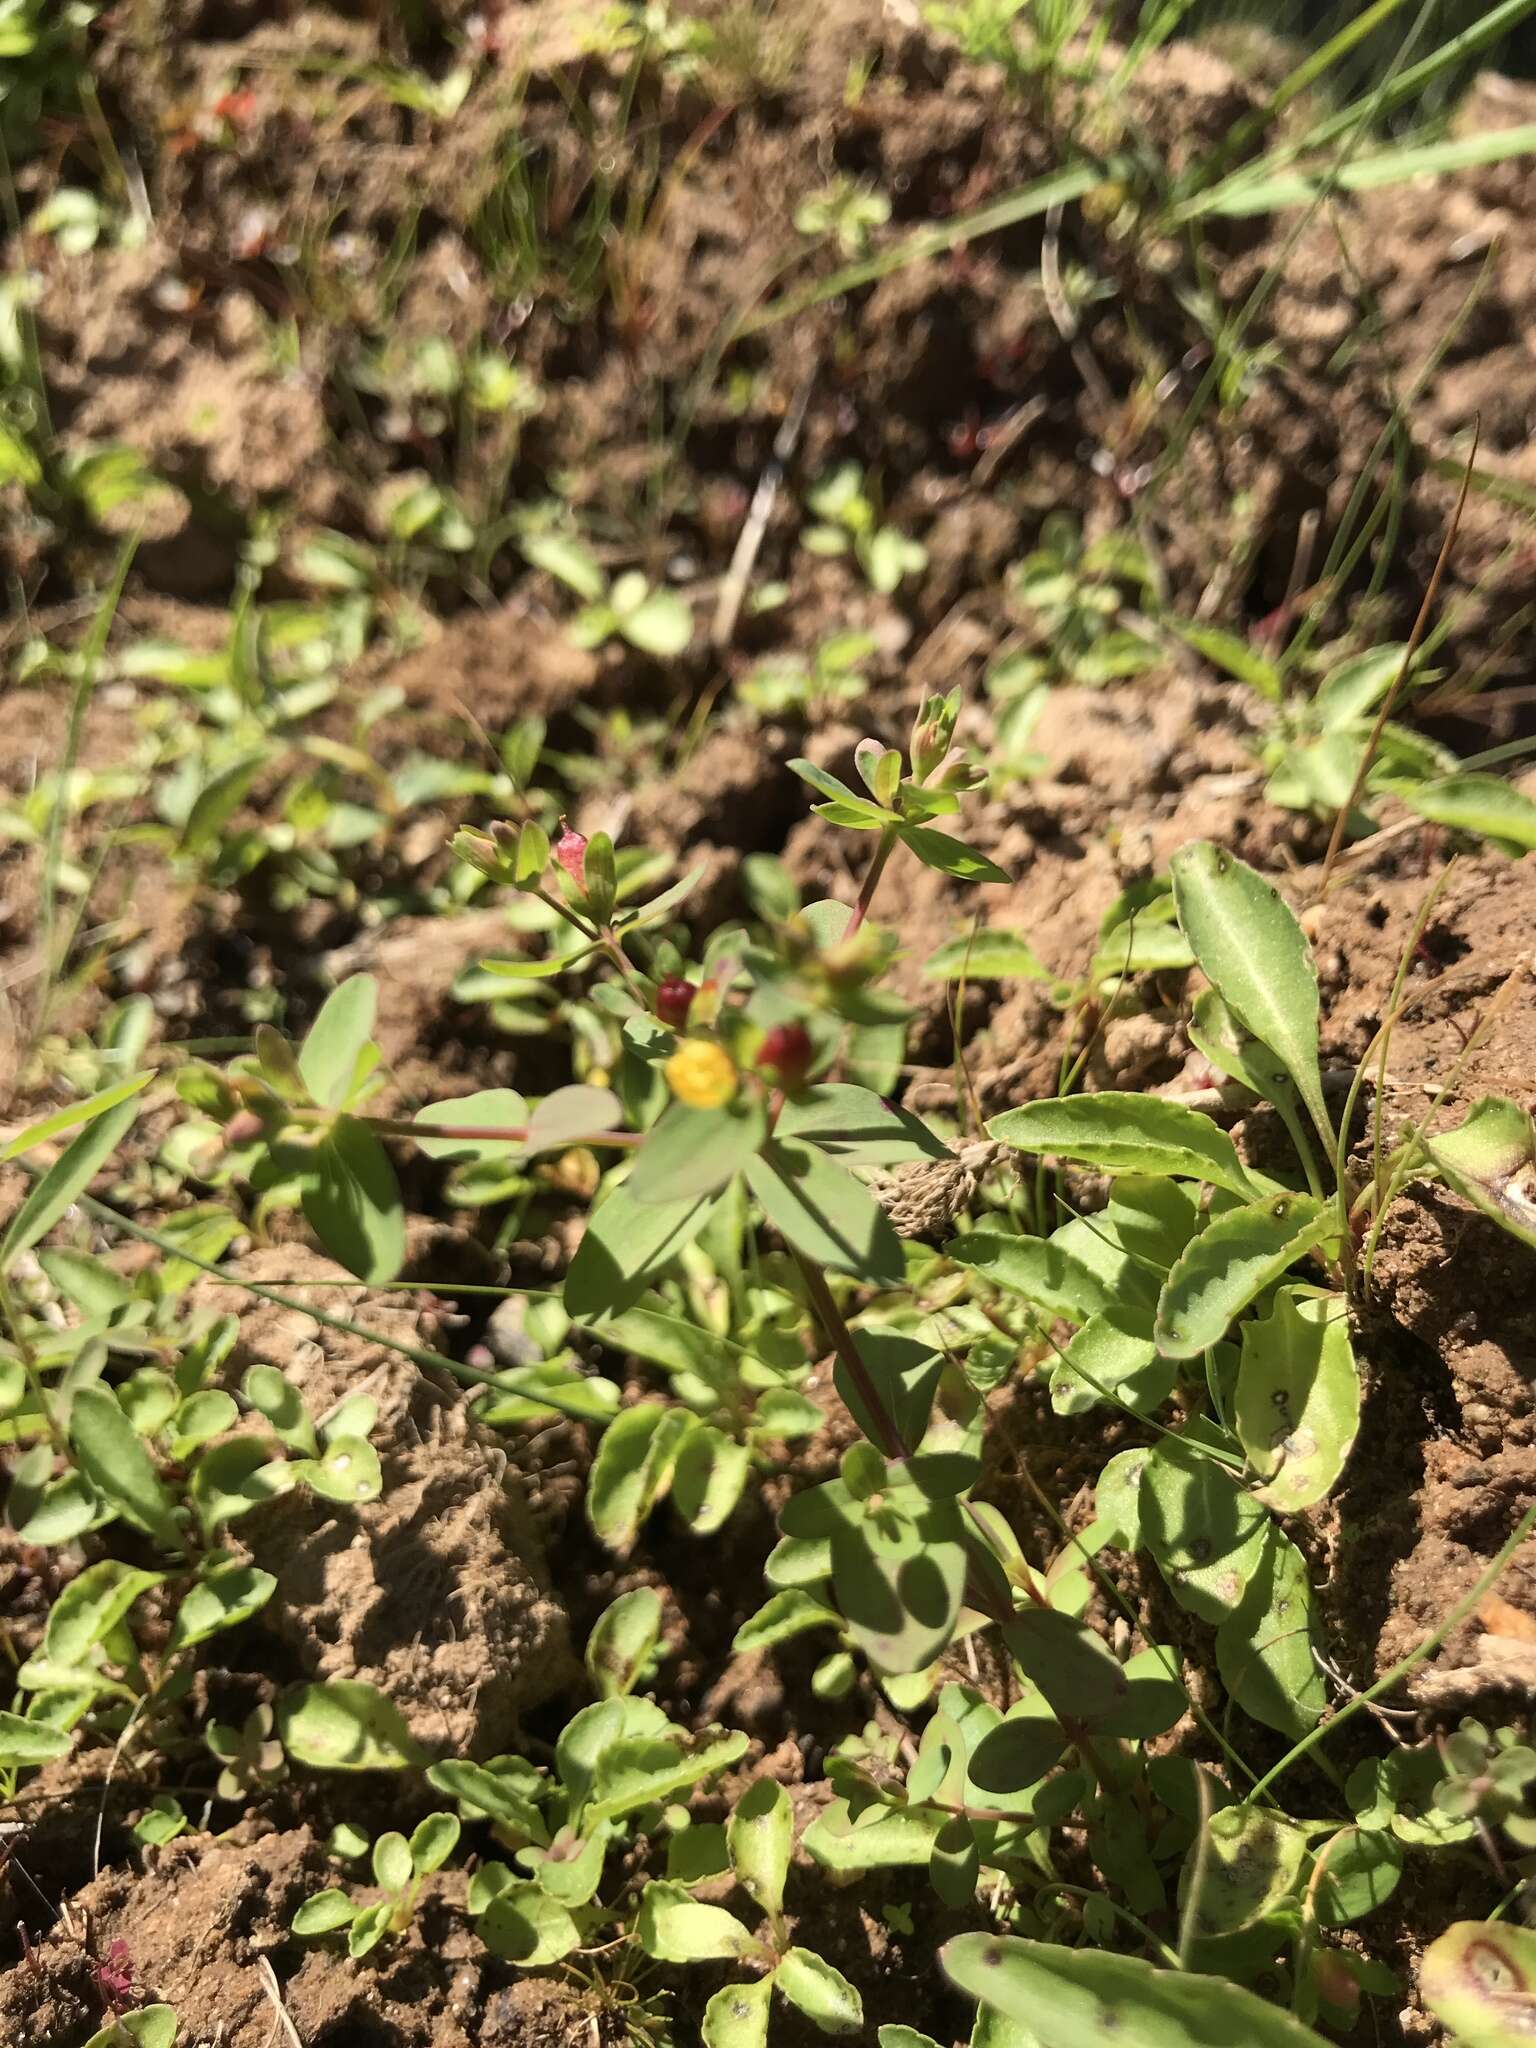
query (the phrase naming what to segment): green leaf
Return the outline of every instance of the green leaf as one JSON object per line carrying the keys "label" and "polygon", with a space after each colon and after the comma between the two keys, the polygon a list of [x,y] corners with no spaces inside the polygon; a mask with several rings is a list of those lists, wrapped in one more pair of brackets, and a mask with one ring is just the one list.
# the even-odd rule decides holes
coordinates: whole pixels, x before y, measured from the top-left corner
{"label": "green leaf", "polygon": [[1130,2048],[1261,2048],[1327,2048],[1325,2040],[1283,2008],[1228,1980],[1157,1968],[1139,1957],[973,1932],[951,1940],[939,1952],[944,1971],[959,1988],[1028,2029],[1046,2028],[1046,2048],[1106,2048],[1108,2014]]}
{"label": "green leaf", "polygon": [[640,1203],[620,1184],[591,1212],[580,1244],[565,1278],[563,1298],[566,1311],[578,1321],[620,1312],[634,1305],[660,1271],[702,1231],[716,1207],[713,1198],[701,1197],[666,1203]]}
{"label": "green leaf", "polygon": [[[522,1129],[528,1125],[529,1113],[525,1097],[512,1089],[490,1089],[425,1106],[415,1113],[414,1122],[420,1126],[446,1125]],[[522,1157],[528,1148],[524,1139],[489,1139],[435,1138],[422,1133],[415,1140],[419,1150],[431,1158],[490,1160]]]}
{"label": "green leaf", "polygon": [[649,1666],[660,1638],[663,1608],[660,1596],[651,1588],[641,1586],[619,1597],[606,1608],[588,1636],[584,1659],[586,1672],[601,1700],[630,1694]]}
{"label": "green leaf", "polygon": [[29,1125],[0,1147],[0,1165],[6,1164],[67,1130],[96,1121],[101,1115],[140,1093],[154,1076],[151,1071],[135,1076],[78,1102],[67,1105]]}
{"label": "green leaf", "polygon": [[79,1387],[70,1406],[69,1437],[78,1466],[93,1490],[166,1548],[179,1551],[184,1545],[172,1497],[159,1479],[153,1461],[110,1390],[100,1384]]}
{"label": "green leaf", "polygon": [[748,1447],[712,1425],[700,1424],[686,1436],[677,1457],[672,1480],[672,1497],[675,1506],[694,1535],[714,1534],[726,1523],[739,1501],[752,1463]]}
{"label": "green leaf", "polygon": [[[666,1802],[741,1759],[749,1745],[746,1733],[709,1728],[689,1737],[674,1731],[663,1737],[635,1736],[613,1742],[597,1761],[590,1803],[583,1818],[588,1827],[623,1817],[643,1807]],[[604,1702],[608,1705],[637,1705],[641,1702]]]}
{"label": "green leaf", "polygon": [[1147,1457],[1138,1493],[1142,1536],[1179,1603],[1207,1622],[1219,1622],[1238,1609],[1260,1560],[1271,1525],[1264,1509],[1212,1458],[1202,1455],[1181,1437],[1164,1436]]}
{"label": "green leaf", "polygon": [[1208,661],[1238,680],[1249,684],[1271,703],[1280,703],[1283,693],[1283,679],[1277,668],[1246,641],[1227,631],[1202,624],[1170,620],[1173,630]]}
{"label": "green leaf", "polygon": [[768,1131],[766,1109],[761,1097],[744,1097],[724,1109],[698,1110],[674,1101],[651,1130],[624,1186],[634,1200],[642,1204],[669,1203],[712,1195],[725,1186],[761,1148]]}
{"label": "green leaf", "polygon": [[295,1482],[291,1465],[273,1459],[271,1442],[245,1434],[208,1447],[196,1462],[188,1494],[205,1535],[210,1538],[218,1528],[287,1489]]}
{"label": "green leaf", "polygon": [[1364,718],[1390,689],[1404,669],[1406,644],[1386,644],[1354,657],[1334,668],[1318,687],[1313,701],[1315,710],[1325,728],[1340,729]]}
{"label": "green leaf", "polygon": [[1025,980],[1049,981],[1054,979],[1022,934],[1000,927],[979,930],[943,943],[927,958],[922,968],[924,975],[944,981]]}
{"label": "green leaf", "polygon": [[1029,1699],[1015,1707],[980,1737],[971,1753],[967,1773],[970,1785],[987,1798],[1016,1800],[1040,1782],[1061,1759],[1068,1739],[1055,1717],[1044,1704],[1042,1699]]}
{"label": "green leaf", "polygon": [[425,1763],[425,1755],[395,1705],[377,1689],[359,1680],[333,1680],[290,1687],[279,1703],[277,1717],[280,1737],[291,1760],[316,1769],[354,1771],[399,1770]]}
{"label": "green leaf", "polygon": [[693,638],[693,616],[688,604],[677,592],[654,588],[638,604],[627,610],[617,608],[620,634],[640,651],[662,659],[674,657],[686,649]]}
{"label": "green leaf", "polygon": [[[131,1095],[95,1115],[40,1177],[32,1183],[0,1240],[0,1274],[8,1270],[18,1256],[41,1238],[84,1191],[133,1124],[138,1114],[138,1103]],[[22,1151],[37,1141],[24,1131]]]}
{"label": "green leaf", "polygon": [[1297,1888],[1308,1840],[1307,1831],[1266,1808],[1239,1802],[1219,1809],[1208,1816],[1202,1835],[1191,1846],[1181,1873],[1179,1898],[1197,1933],[1207,1938],[1243,1932],[1262,1920]]}
{"label": "green leaf", "polygon": [[1178,921],[1208,979],[1243,1026],[1279,1056],[1331,1151],[1332,1130],[1322,1092],[1318,1047],[1319,998],[1315,964],[1300,925],[1273,886],[1230,853],[1207,842],[1196,842],[1174,854],[1170,867]]}
{"label": "green leaf", "polygon": [[1392,1895],[1402,1874],[1405,1859],[1403,1848],[1394,1836],[1385,1830],[1349,1826],[1330,1838],[1316,1853],[1323,1870],[1314,1890],[1318,1919],[1323,1926],[1339,1927],[1364,1917]]}
{"label": "green leaf", "polygon": [[136,1568],[112,1559],[105,1559],[87,1567],[59,1594],[49,1613],[43,1644],[47,1657],[62,1664],[83,1664],[97,1644],[109,1636],[143,1593],[164,1581],[165,1575]]}
{"label": "green leaf", "polygon": [[626,1550],[633,1542],[642,1521],[668,1489],[679,1450],[693,1420],[686,1412],[655,1401],[642,1401],[616,1416],[603,1435],[590,1475],[587,1494],[587,1517],[594,1534],[611,1550]]}
{"label": "green leaf", "polygon": [[1522,1241],[1536,1247],[1536,1204],[1529,1190],[1536,1162],[1536,1127],[1529,1112],[1507,1097],[1485,1096],[1474,1103],[1457,1129],[1425,1141],[1425,1151],[1451,1188]]}
{"label": "green leaf", "polygon": [[282,1443],[308,1456],[319,1448],[313,1425],[297,1388],[277,1367],[258,1361],[248,1369],[241,1384],[241,1391],[246,1400],[269,1422]]}
{"label": "green leaf", "polygon": [[323,1498],[344,1503],[355,1503],[377,1499],[382,1491],[382,1468],[378,1454],[364,1438],[331,1435],[319,1458],[294,1461],[294,1481],[303,1481]]}
{"label": "green leaf", "polygon": [[805,1832],[800,1845],[821,1867],[839,1874],[877,1869],[928,1868],[934,1844],[948,1816],[930,1809],[890,1809],[870,1806],[855,1822],[845,1799],[834,1799]]}
{"label": "green leaf", "polygon": [[311,1896],[303,1902],[294,1914],[290,1924],[293,1933],[302,1938],[320,1937],[350,1925],[359,1910],[345,1892],[332,1888]]}
{"label": "green leaf", "polygon": [[1215,1069],[1275,1105],[1300,1103],[1296,1088],[1279,1057],[1259,1040],[1249,1035],[1214,990],[1204,990],[1196,999],[1188,1029],[1190,1040]]}
{"label": "green leaf", "polygon": [[192,1586],[176,1613],[167,1648],[172,1653],[195,1646],[222,1630],[243,1624],[263,1608],[278,1584],[274,1575],[250,1566],[234,1565],[210,1571]]}
{"label": "green leaf", "polygon": [[485,959],[479,965],[485,974],[503,979],[517,981],[550,979],[578,968],[598,949],[595,942],[566,953],[556,953],[540,959],[518,960],[499,958]]}
{"label": "green leaf", "polygon": [[359,1960],[379,1945],[390,1931],[391,1907],[387,1900],[360,1909],[354,1917],[348,1933],[347,1950],[352,1959]]}
{"label": "green leaf", "polygon": [[72,1738],[69,1732],[8,1711],[0,1710],[0,1769],[8,1771],[39,1766],[65,1756],[71,1748]]}
{"label": "green leaf", "polygon": [[1349,1334],[1347,1304],[1342,1298],[1322,1299],[1286,1287],[1277,1292],[1270,1317],[1245,1322],[1233,1420],[1252,1469],[1265,1483],[1254,1496],[1278,1513],[1292,1513],[1326,1497],[1343,1468],[1355,1441],[1360,1412],[1359,1378]]}
{"label": "green leaf", "polygon": [[1146,1095],[1107,1091],[1035,1102],[993,1118],[987,1125],[988,1135],[1027,1153],[1081,1160],[1109,1174],[1180,1177],[1205,1182],[1249,1199],[1256,1190],[1229,1136],[1204,1115],[1185,1106]]}
{"label": "green leaf", "polygon": [[1419,1987],[1423,2002],[1463,2048],[1521,2048],[1530,2040],[1536,2013],[1536,1933],[1507,1921],[1463,1921],[1454,1923],[1426,1949],[1420,1966]]}
{"label": "green leaf", "polygon": [[534,1843],[544,1843],[548,1837],[546,1827],[536,1807],[505,1776],[474,1763],[450,1760],[430,1766],[426,1777],[435,1790],[459,1801],[478,1815],[482,1815]]}
{"label": "green leaf", "polygon": [[373,1846],[371,1865],[374,1882],[386,1891],[401,1892],[410,1884],[414,1873],[410,1848],[403,1834],[396,1830],[379,1835]]}
{"label": "green leaf", "polygon": [[947,1648],[958,1618],[968,1561],[959,1508],[954,1501],[920,1501],[913,1507],[871,1509],[832,1533],[833,1590],[850,1632],[878,1674],[887,1675],[921,1671]]}
{"label": "green leaf", "polygon": [[878,2029],[877,2038],[878,2048],[939,2048],[939,2044],[929,2035],[901,2024],[885,2024]]}
{"label": "green leaf", "polygon": [[1232,1700],[1253,1718],[1295,1740],[1315,1726],[1326,1703],[1325,1687],[1313,1653],[1312,1594],[1304,1560],[1294,1544],[1269,1522],[1239,1606],[1218,1627],[1215,1646],[1218,1672]]}
{"label": "green leaf", "polygon": [[1001,1626],[1003,1639],[1012,1656],[1058,1717],[1107,1734],[1120,1732],[1119,1724],[1131,1701],[1131,1686],[1125,1670],[1101,1638],[1075,1617],[1051,1608],[1033,1607],[1022,1609]]}
{"label": "green leaf", "polygon": [[933,828],[919,825],[902,825],[898,830],[898,837],[925,865],[965,882],[982,883],[1007,883],[1011,879],[1007,873],[990,860],[962,842]]}
{"label": "green leaf", "polygon": [[545,1893],[536,1883],[513,1883],[495,1897],[477,1922],[477,1932],[493,1956],[527,1969],[548,1967],[581,1945],[581,1929],[568,1908]]}
{"label": "green leaf", "polygon": [[1338,1231],[1335,1208],[1307,1196],[1287,1194],[1265,1198],[1215,1218],[1190,1245],[1169,1273],[1158,1300],[1156,1338],[1161,1351],[1172,1358],[1195,1357],[1221,1340],[1234,1318],[1302,1257]]}
{"label": "green leaf", "polygon": [[1082,1323],[1117,1306],[1115,1294],[1095,1273],[1060,1245],[1041,1238],[973,1231],[945,1245],[946,1255],[962,1265],[973,1268],[994,1284],[1019,1294],[1049,1314]]}
{"label": "green leaf", "polygon": [[711,1997],[704,2012],[701,2031],[702,2048],[767,2048],[773,1979],[765,1977],[750,1983],[726,1986]]}
{"label": "green leaf", "polygon": [[403,1201],[390,1159],[371,1128],[351,1116],[338,1116],[316,1150],[314,1175],[305,1181],[301,1198],[305,1217],[328,1252],[357,1277],[377,1286],[396,1278],[405,1260],[405,1230]]}
{"label": "green leaf", "polygon": [[948,1820],[935,1843],[929,1866],[929,1881],[942,1903],[957,1910],[968,1908],[973,1901],[980,1870],[979,1850],[974,1825],[965,1817],[957,1815]]}
{"label": "green leaf", "polygon": [[84,2048],[125,2048],[125,2044],[131,2044],[131,2048],[174,2048],[178,2037],[178,2020],[173,2007],[156,2003],[122,2015],[94,2034],[84,2044]]}
{"label": "green leaf", "polygon": [[612,1090],[582,1084],[557,1089],[540,1102],[528,1120],[527,1150],[531,1153],[562,1149],[584,1142],[622,1122],[623,1106]]}
{"label": "green leaf", "polygon": [[1084,1414],[1102,1402],[1147,1416],[1170,1396],[1177,1374],[1177,1363],[1160,1355],[1154,1342],[1152,1314],[1140,1309],[1121,1309],[1097,1313],[1074,1334],[1051,1375],[1051,1403],[1057,1415]]}
{"label": "green leaf", "polygon": [[1406,780],[1392,783],[1393,790],[1409,808],[1425,818],[1452,829],[1485,836],[1513,854],[1536,849],[1536,803],[1498,775],[1465,771],[1428,784]]}
{"label": "green leaf", "polygon": [[607,586],[603,571],[592,553],[579,540],[554,532],[532,532],[520,537],[518,544],[526,560],[533,566],[555,577],[588,603],[596,603],[605,596]]}
{"label": "green leaf", "polygon": [[377,1001],[377,984],[370,974],[351,976],[328,995],[298,1053],[299,1072],[315,1103],[324,1108],[339,1108],[348,1100],[359,1077],[358,1069],[373,1028]]}
{"label": "green leaf", "polygon": [[843,1083],[821,1083],[786,1102],[775,1129],[780,1137],[800,1139],[846,1165],[887,1167],[930,1160],[953,1160],[954,1153],[913,1114],[886,1102],[871,1089]]}
{"label": "green leaf", "polygon": [[763,1606],[739,1628],[732,1642],[733,1653],[738,1655],[763,1650],[819,1627],[841,1628],[842,1618],[836,1611],[798,1587],[791,1586],[773,1594]]}
{"label": "green leaf", "polygon": [[776,1988],[825,2034],[845,2034],[861,2032],[864,2020],[860,1993],[841,1973],[814,1952],[794,1945],[784,1952],[773,1975]]}
{"label": "green leaf", "polygon": [[761,1912],[774,1917],[782,1911],[784,1891],[793,1848],[794,1826],[792,1805],[782,1786],[769,1778],[758,1778],[730,1812],[725,1826],[731,1863],[738,1881]]}
{"label": "green leaf", "polygon": [[698,1903],[681,1884],[653,1880],[644,1887],[634,1934],[644,1952],[655,1960],[673,1963],[739,1960],[755,1952],[758,1945],[750,1932],[736,1916],[720,1907]]}
{"label": "green leaf", "polygon": [[872,1285],[895,1286],[905,1271],[902,1247],[887,1217],[867,1189],[819,1150],[798,1141],[776,1138],[746,1166],[748,1185],[769,1219],[796,1252],[816,1266],[850,1274]]}

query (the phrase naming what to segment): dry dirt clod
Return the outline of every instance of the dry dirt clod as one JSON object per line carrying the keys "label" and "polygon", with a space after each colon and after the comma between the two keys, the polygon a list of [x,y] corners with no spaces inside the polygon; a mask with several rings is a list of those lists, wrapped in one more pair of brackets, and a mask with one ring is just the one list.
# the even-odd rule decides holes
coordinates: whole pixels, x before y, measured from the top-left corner
{"label": "dry dirt clod", "polygon": [[284,1369],[316,1418],[347,1395],[366,1391],[380,1406],[372,1439],[383,1466],[384,1491],[377,1501],[345,1508],[298,1489],[263,1505],[230,1530],[261,1567],[277,1574],[279,1586],[265,1616],[315,1679],[356,1678],[377,1686],[395,1702],[424,1744],[482,1757],[511,1747],[522,1715],[571,1683],[575,1673],[563,1608],[550,1590],[542,1549],[504,1442],[471,1418],[464,1390],[362,1335],[338,1332],[305,1313],[309,1304],[384,1336],[420,1344],[416,1310],[375,1299],[362,1308],[340,1267],[298,1246],[257,1250],[237,1265],[239,1275],[283,1293],[285,1281],[327,1283],[302,1288],[302,1305],[284,1309],[229,1285],[208,1286],[202,1298],[212,1307],[241,1314],[241,1331],[227,1370],[232,1387],[259,1360]]}

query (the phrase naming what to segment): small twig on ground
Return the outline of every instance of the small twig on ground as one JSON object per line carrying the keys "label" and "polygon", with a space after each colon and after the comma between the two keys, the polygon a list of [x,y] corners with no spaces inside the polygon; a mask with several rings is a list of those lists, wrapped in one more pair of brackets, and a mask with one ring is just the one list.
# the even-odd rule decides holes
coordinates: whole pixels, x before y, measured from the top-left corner
{"label": "small twig on ground", "polygon": [[257,1968],[264,1992],[273,2008],[275,2016],[268,2048],[283,2034],[291,2048],[303,2048],[303,2042],[295,2024],[284,2003],[281,1990],[270,1958],[263,1954],[257,1958]]}
{"label": "small twig on ground", "polygon": [[804,379],[774,437],[771,456],[759,480],[727,573],[721,585],[710,633],[711,645],[718,649],[730,644],[755,563],[768,527],[787,464],[796,448],[817,375],[814,368]]}

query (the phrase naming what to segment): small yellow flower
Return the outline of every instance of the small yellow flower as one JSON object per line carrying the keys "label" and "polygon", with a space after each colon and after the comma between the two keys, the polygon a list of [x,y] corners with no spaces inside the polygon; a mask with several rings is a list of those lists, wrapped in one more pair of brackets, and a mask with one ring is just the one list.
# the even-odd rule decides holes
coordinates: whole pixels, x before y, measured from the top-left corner
{"label": "small yellow flower", "polygon": [[675,1097],[691,1108],[709,1110],[722,1108],[732,1100],[738,1085],[737,1069],[729,1054],[718,1044],[703,1039],[684,1039],[664,1066],[665,1077]]}

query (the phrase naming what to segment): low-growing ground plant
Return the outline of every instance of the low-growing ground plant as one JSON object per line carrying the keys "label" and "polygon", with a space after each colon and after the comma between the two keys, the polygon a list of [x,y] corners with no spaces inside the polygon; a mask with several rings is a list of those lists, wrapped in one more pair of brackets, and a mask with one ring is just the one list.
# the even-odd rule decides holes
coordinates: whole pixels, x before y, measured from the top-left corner
{"label": "low-growing ground plant", "polygon": [[[1140,974],[1203,971],[1187,1027],[1225,1105],[1267,1104],[1289,1146],[1260,1169],[1207,1110],[1165,1095],[1065,1092],[994,1116],[980,1146],[953,1143],[849,1074],[899,1060],[908,1010],[880,987],[893,948],[875,916],[889,865],[912,856],[964,884],[1007,877],[946,829],[978,776],[956,739],[955,695],[924,704],[905,750],[861,743],[857,789],[801,760],[823,820],[872,837],[856,902],[804,902],[777,865],[753,871],[761,918],[694,943],[675,919],[694,877],[625,902],[610,841],[522,818],[458,842],[483,884],[542,907],[554,951],[488,964],[512,980],[583,976],[615,1039],[606,1075],[542,1098],[489,1089],[394,1118],[370,1110],[380,1071],[369,977],[342,982],[297,1047],[264,1025],[251,1058],[183,1070],[180,1084],[257,1205],[297,1201],[321,1243],[364,1281],[390,1282],[404,1261],[403,1210],[390,1151],[403,1141],[461,1171],[552,1161],[559,1171],[516,1199],[592,1202],[558,1299],[523,1304],[529,1363],[477,1373],[481,1416],[510,1428],[564,1413],[600,1429],[586,1511],[598,1541],[622,1554],[663,1499],[701,1536],[725,1526],[750,1479],[824,1415],[802,1390],[818,1350],[859,1433],[835,1473],[784,1502],[763,1603],[735,1644],[760,1653],[821,1631],[813,1691],[829,1703],[874,1686],[912,1734],[872,1722],[829,1757],[834,1798],[798,1836],[802,1858],[835,1878],[911,1866],[953,1911],[985,1901],[988,1927],[944,1952],[952,1981],[982,1997],[982,2042],[1048,2008],[1058,2033],[1097,1999],[1193,2043],[1219,1994],[1262,2041],[1298,2045],[1394,1982],[1336,1936],[1392,1893],[1407,1859],[1475,1839],[1524,1846],[1529,1751],[1477,1727],[1357,1766],[1335,1811],[1281,1807],[1269,1788],[1330,1729],[1311,1576],[1294,1518],[1329,1495],[1352,1453],[1361,1405],[1351,1327],[1385,1209],[1411,1177],[1438,1177],[1519,1236],[1536,1242],[1521,1192],[1536,1146],[1524,1108],[1487,1097],[1450,1130],[1354,1133],[1369,1056],[1342,1102],[1323,1083],[1317,975],[1303,927],[1271,884],[1219,846],[1194,842],[1110,911],[1087,980],[1055,991],[1066,1009],[1113,1002]],[[358,1958],[407,1925],[419,1885],[472,1826],[510,1857],[474,1869],[469,1906],[493,1955],[539,1969],[619,1939],[664,1964],[736,1962],[749,1973],[711,1997],[704,2038],[725,2048],[765,2040],[777,1996],[832,2033],[860,2029],[859,1995],[783,1918],[795,1826],[783,1788],[760,1779],[721,1828],[695,1819],[688,1795],[742,1759],[744,1734],[682,1727],[644,1694],[661,1656],[662,1602],[642,1587],[611,1606],[587,1645],[595,1701],[566,1724],[549,1767],[514,1753],[482,1763],[424,1752],[380,1693],[349,1680],[290,1688],[240,1728],[208,1726],[223,1798],[248,1798],[288,1767],[415,1770],[458,1807],[403,1835],[338,1839],[338,1854],[371,1857],[378,1901],[335,1887],[302,1904],[295,1932],[346,1937]],[[77,1132],[13,1219],[0,1252],[11,1324],[9,1431],[35,1438],[18,1529],[44,1542],[124,1519],[165,1559],[157,1570],[101,1559],[61,1592],[0,1734],[10,1776],[61,1752],[84,1714],[127,1731],[175,1708],[190,1670],[178,1654],[257,1612],[273,1582],[217,1548],[228,1523],[285,1486],[362,1502],[380,1486],[366,1395],[314,1419],[276,1367],[252,1365],[235,1397],[207,1384],[232,1335],[227,1320],[183,1333],[161,1279],[140,1293],[62,1247],[23,1264],[140,1112],[137,1075],[76,1110]],[[1099,1473],[1092,1518],[1036,1557],[979,1488],[992,1394],[1023,1358],[1046,1380],[1058,1415],[1108,1409],[1134,1434]],[[1219,1722],[1189,1692],[1172,1644],[1095,1624],[1096,1601],[1121,1606],[1114,1553],[1143,1553],[1191,1624],[1208,1631],[1229,1711]],[[1027,941],[1002,931],[929,970],[1030,971]],[[152,1671],[128,1626],[146,1595],[172,1599],[170,1635]],[[1233,1742],[1231,1708],[1292,1746],[1261,1776]],[[667,1388],[624,1405],[593,1357],[659,1371]],[[760,1928],[693,1890],[730,1872],[758,1910]],[[1208,1756],[1161,1753],[1159,1737],[1193,1716]],[[109,1362],[160,1344],[180,1359],[109,1377]],[[648,1871],[639,1893],[611,1882],[618,1849]],[[37,1316],[51,1285],[77,1315],[61,1329]],[[1291,2014],[1248,2001],[1281,1971]],[[172,1840],[179,1811],[162,1807],[142,1840]],[[982,1653],[1009,1673],[1000,1697],[979,1682]]]}

